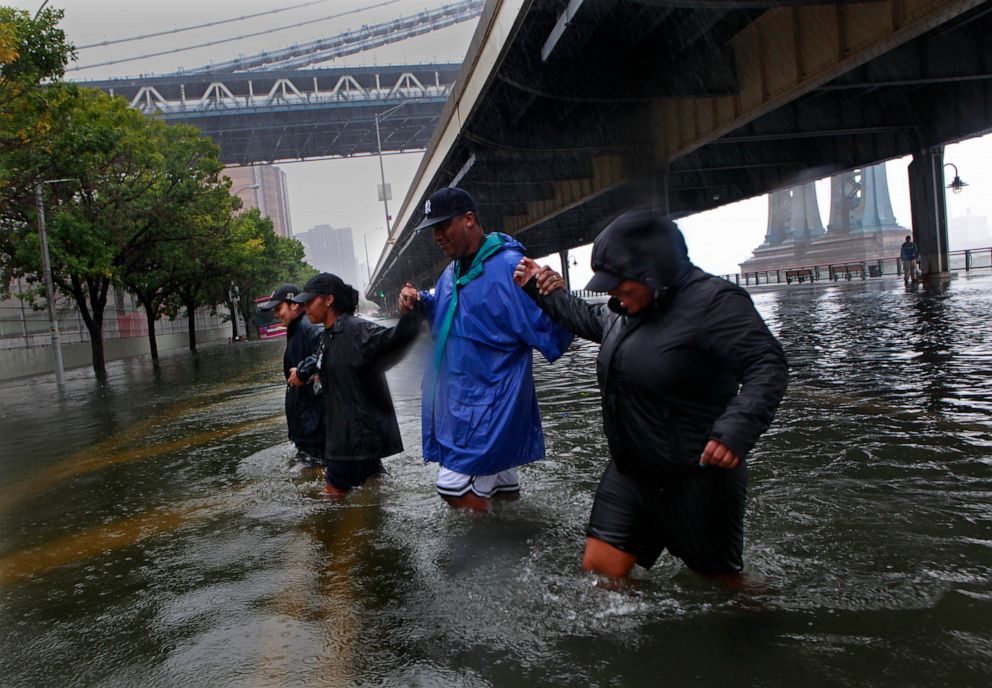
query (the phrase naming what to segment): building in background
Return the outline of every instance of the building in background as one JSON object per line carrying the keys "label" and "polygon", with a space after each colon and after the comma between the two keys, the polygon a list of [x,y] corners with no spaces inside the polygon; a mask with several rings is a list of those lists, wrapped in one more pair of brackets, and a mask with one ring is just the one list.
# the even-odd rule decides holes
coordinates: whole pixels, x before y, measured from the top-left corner
{"label": "building in background", "polygon": [[951,250],[967,250],[992,247],[992,232],[990,232],[988,217],[983,215],[973,215],[969,207],[965,215],[950,218],[948,222],[949,236],[949,243]]}
{"label": "building in background", "polygon": [[336,228],[329,225],[318,225],[305,232],[296,234],[294,238],[298,239],[305,247],[307,262],[319,270],[336,274],[345,282],[358,289],[366,282],[364,275],[359,275],[351,227]]}
{"label": "building in background", "polygon": [[251,166],[232,166],[225,168],[223,175],[232,180],[231,193],[239,197],[244,203],[244,209],[258,208],[263,216],[271,220],[276,234],[285,237],[293,237],[289,208],[286,175],[280,168],[270,165],[253,165]]}

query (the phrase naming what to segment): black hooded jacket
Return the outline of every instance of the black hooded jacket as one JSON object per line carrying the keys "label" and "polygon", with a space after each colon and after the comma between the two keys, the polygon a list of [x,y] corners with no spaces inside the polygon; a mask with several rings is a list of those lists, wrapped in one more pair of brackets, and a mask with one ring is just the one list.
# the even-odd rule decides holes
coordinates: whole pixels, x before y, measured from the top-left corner
{"label": "black hooded jacket", "polygon": [[[289,438],[297,444],[318,445],[324,443],[324,401],[322,395],[314,394],[312,384],[308,383],[300,387],[287,387],[285,398],[285,407]],[[321,325],[311,323],[303,313],[289,324],[283,362],[285,378],[289,379],[291,369],[298,366],[302,360],[316,352],[323,329]]]}
{"label": "black hooded jacket", "polygon": [[623,214],[602,231],[594,243],[591,262],[602,284],[630,278],[656,291],[653,304],[631,316],[620,312],[615,298],[608,304],[592,304],[560,290],[541,298],[532,279],[525,289],[552,318],[576,335],[602,344],[597,361],[597,376],[602,395],[604,427],[612,457],[620,471],[659,476],[672,471],[702,470],[698,461],[709,438],[724,443],[742,460],[771,422],[787,385],[787,363],[782,349],[757,312],[747,292],[725,280],[706,273],[690,264],[683,236],[673,222],[645,209]]}
{"label": "black hooded jacket", "polygon": [[631,317],[612,311],[607,303],[592,304],[560,290],[541,298],[531,282],[527,291],[554,320],[579,336],[602,344],[597,361],[597,376],[602,395],[604,427],[612,457],[620,471],[654,475],[684,470],[701,470],[697,464],[708,439],[718,440],[743,459],[770,424],[787,385],[787,365],[783,351],[755,309],[746,291],[692,266],[655,304]]}
{"label": "black hooded jacket", "polygon": [[355,461],[377,459],[401,452],[403,447],[392,401],[384,371],[397,362],[419,333],[423,316],[419,309],[401,317],[395,327],[389,328],[346,314],[339,315],[332,326],[324,331],[320,370],[325,397],[326,430],[325,461]]}

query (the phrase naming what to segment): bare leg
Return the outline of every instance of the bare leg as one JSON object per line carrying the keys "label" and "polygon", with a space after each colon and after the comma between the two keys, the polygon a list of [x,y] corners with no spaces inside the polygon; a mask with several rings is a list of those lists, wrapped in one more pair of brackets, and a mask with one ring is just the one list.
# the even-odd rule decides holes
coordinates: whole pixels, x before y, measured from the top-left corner
{"label": "bare leg", "polygon": [[626,578],[636,562],[636,556],[621,550],[597,538],[587,537],[582,566],[584,570],[614,578]]}
{"label": "bare leg", "polygon": [[325,481],[322,490],[323,495],[337,499],[341,499],[347,496],[349,491],[337,487]]}

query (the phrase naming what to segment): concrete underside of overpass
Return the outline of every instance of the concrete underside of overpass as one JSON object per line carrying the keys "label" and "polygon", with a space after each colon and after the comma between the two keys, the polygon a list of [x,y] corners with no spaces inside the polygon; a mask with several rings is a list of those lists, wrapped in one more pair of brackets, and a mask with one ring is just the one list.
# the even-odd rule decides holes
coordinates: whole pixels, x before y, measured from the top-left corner
{"label": "concrete underside of overpass", "polygon": [[940,265],[942,197],[941,145],[992,129],[992,3],[973,0],[778,1],[580,0],[549,2],[519,0],[488,2],[463,68],[376,270],[370,292],[395,292],[406,279],[429,284],[446,264],[429,236],[413,234],[426,196],[443,185],[459,185],[476,197],[483,225],[518,237],[535,257],[589,243],[610,219],[631,205],[646,203],[670,212],[697,212],[898,156],[913,155],[914,230],[922,232],[921,245]]}

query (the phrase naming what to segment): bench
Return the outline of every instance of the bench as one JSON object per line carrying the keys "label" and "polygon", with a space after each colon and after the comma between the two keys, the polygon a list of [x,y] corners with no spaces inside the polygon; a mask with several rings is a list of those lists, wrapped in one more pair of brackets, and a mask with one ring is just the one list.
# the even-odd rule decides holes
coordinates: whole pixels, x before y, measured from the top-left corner
{"label": "bench", "polygon": [[811,283],[814,279],[813,273],[811,269],[794,269],[790,270],[786,270],[785,273],[787,284],[791,284],[792,280],[795,279],[800,283],[802,283],[808,279]]}
{"label": "bench", "polygon": [[866,279],[866,274],[865,265],[858,263],[853,264],[837,265],[830,267],[834,281],[837,281],[841,275],[846,276],[847,280],[851,279],[854,274],[859,275],[862,279]]}

